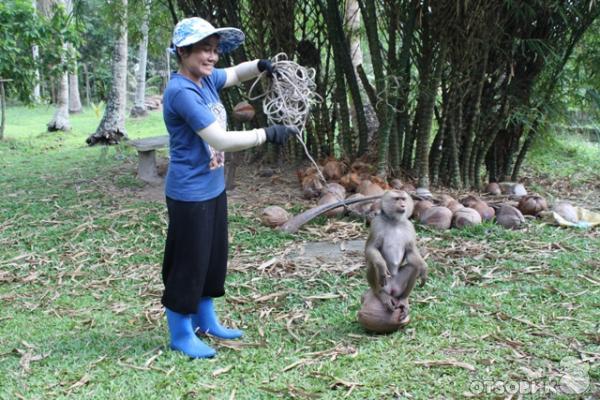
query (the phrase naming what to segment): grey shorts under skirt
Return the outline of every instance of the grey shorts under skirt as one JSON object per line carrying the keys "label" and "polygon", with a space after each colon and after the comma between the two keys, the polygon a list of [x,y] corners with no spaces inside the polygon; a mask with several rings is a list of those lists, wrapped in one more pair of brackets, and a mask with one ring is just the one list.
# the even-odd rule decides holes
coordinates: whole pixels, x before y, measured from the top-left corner
{"label": "grey shorts under skirt", "polygon": [[187,202],[175,200],[166,197],[169,220],[162,271],[162,276],[165,289],[162,298],[162,304],[171,310],[183,314],[192,314],[196,312],[198,303],[201,297],[219,297],[224,295],[224,285],[227,267],[228,251],[227,198],[225,190],[216,198],[199,202]]}

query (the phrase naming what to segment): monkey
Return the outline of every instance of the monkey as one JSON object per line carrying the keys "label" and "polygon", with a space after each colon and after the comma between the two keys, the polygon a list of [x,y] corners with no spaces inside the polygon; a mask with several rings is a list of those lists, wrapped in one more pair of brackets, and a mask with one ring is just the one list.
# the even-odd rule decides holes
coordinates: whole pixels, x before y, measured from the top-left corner
{"label": "monkey", "polygon": [[421,256],[416,245],[416,234],[412,222],[408,220],[412,213],[414,205],[412,198],[404,191],[392,190],[385,192],[381,200],[381,213],[375,217],[371,223],[370,232],[366,242],[365,253],[367,268],[367,280],[372,291],[388,310],[393,311],[397,308],[403,308],[404,317],[408,317],[408,298],[415,285],[417,278],[420,278],[420,287],[425,284],[427,277],[427,265]]}

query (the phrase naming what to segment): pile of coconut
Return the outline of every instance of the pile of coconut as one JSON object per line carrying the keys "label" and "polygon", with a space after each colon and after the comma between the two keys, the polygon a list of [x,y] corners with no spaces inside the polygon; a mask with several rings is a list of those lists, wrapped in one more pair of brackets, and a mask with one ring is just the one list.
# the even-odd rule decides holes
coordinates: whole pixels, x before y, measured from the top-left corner
{"label": "pile of coconut", "polygon": [[[415,201],[412,219],[424,225],[438,229],[462,228],[480,224],[484,221],[494,221],[505,228],[516,229],[524,224],[526,216],[536,217],[542,212],[548,210],[549,206],[544,198],[536,194],[529,194],[522,184],[513,182],[489,183],[481,196],[470,194],[456,199],[447,193],[432,194],[428,189],[416,188],[411,184],[406,184],[397,179],[392,179],[389,183],[372,173],[373,166],[362,162],[355,162],[349,168],[342,162],[332,159],[325,162],[322,166],[321,171],[327,182],[323,181],[315,167],[297,171],[303,195],[307,199],[317,199],[317,205],[332,204],[340,201],[380,195],[389,189],[403,190],[409,193]],[[348,214],[370,220],[381,211],[379,201],[352,204],[346,207],[339,207],[324,213],[329,217],[336,217]],[[291,218],[288,212],[277,206],[271,206],[264,209],[261,216],[262,223],[273,228],[282,225]],[[568,202],[557,202],[551,209],[567,220],[576,223],[577,215],[575,208]]]}

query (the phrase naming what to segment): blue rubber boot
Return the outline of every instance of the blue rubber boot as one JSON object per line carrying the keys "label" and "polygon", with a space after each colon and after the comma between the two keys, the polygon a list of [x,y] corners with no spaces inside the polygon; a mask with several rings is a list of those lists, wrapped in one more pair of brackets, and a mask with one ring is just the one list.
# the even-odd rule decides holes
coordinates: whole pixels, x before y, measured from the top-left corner
{"label": "blue rubber boot", "polygon": [[191,316],[177,313],[167,308],[166,311],[167,320],[171,339],[170,347],[174,350],[180,351],[192,358],[208,358],[213,357],[217,352],[199,339],[195,334],[192,325]]}
{"label": "blue rubber boot", "polygon": [[201,333],[208,334],[223,339],[237,339],[243,336],[243,331],[236,329],[229,329],[222,326],[219,322],[216,313],[214,309],[213,300],[211,297],[203,297],[198,304],[197,314],[192,316],[192,323],[194,328],[198,328]]}

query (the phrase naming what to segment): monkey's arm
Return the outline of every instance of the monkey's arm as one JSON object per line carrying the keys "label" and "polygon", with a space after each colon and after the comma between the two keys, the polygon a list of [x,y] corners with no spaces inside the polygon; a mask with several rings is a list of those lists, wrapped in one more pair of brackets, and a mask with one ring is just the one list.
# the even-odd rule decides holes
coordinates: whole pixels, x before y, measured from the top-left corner
{"label": "monkey's arm", "polygon": [[386,283],[387,279],[390,275],[386,261],[380,251],[381,246],[383,243],[383,237],[372,233],[368,237],[365,249],[365,253],[367,268],[367,279],[372,290],[376,294]]}
{"label": "monkey's arm", "polygon": [[421,256],[415,243],[412,242],[406,247],[405,254],[406,265],[402,268],[410,268],[411,272],[408,277],[405,289],[399,298],[404,299],[408,298],[415,285],[418,276],[420,279],[420,284],[421,288],[425,284],[427,277],[427,265]]}

